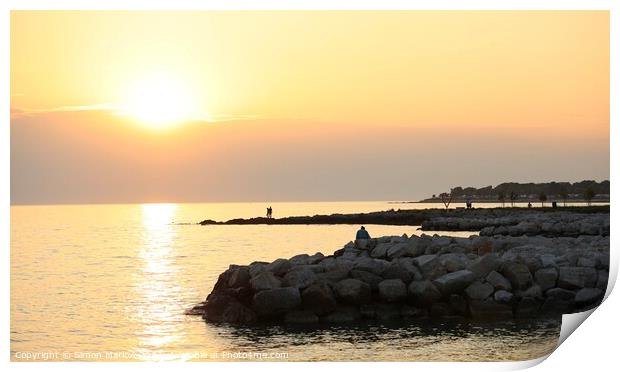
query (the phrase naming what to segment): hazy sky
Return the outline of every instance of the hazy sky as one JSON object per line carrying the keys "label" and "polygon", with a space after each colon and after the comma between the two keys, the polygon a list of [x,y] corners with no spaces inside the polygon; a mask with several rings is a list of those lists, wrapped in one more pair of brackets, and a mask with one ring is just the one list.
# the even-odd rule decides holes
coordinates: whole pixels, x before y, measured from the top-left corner
{"label": "hazy sky", "polygon": [[607,12],[460,12],[28,12],[11,12],[11,200],[12,204],[56,203],[223,201],[338,200],[414,200],[447,190],[452,186],[482,186],[509,181],[527,182],[597,180],[609,179],[609,16]]}

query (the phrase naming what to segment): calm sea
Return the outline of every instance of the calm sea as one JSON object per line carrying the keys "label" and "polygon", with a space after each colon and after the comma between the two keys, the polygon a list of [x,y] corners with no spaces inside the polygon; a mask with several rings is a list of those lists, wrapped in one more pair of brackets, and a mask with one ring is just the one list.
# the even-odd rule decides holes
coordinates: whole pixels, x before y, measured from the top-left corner
{"label": "calm sea", "polygon": [[[218,220],[265,215],[265,203],[212,203],[208,204],[156,204],[11,206],[11,360],[93,360],[108,361],[131,360],[322,360],[327,361],[370,360],[521,360],[537,358],[551,352],[557,343],[560,322],[555,320],[491,323],[452,323],[428,321],[402,324],[323,327],[308,329],[279,326],[237,327],[208,324],[198,317],[184,315],[184,311],[207,296],[220,273],[232,263],[245,264],[258,260],[268,261],[305,252],[330,254],[352,239],[358,226],[343,225],[277,226],[201,226],[194,223],[206,218]],[[434,207],[438,204],[395,204],[384,202],[330,202],[326,203],[273,203],[274,217]],[[372,236],[421,234],[416,227],[367,225]],[[444,233],[448,235],[470,236],[466,233]]]}

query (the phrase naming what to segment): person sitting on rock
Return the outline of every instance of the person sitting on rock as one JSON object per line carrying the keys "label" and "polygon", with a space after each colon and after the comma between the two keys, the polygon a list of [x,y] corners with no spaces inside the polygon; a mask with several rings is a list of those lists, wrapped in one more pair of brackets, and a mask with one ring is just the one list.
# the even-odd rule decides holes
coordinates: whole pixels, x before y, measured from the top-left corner
{"label": "person sitting on rock", "polygon": [[366,230],[364,226],[361,226],[359,230],[357,231],[356,236],[355,244],[358,249],[366,249],[370,236],[368,232]]}

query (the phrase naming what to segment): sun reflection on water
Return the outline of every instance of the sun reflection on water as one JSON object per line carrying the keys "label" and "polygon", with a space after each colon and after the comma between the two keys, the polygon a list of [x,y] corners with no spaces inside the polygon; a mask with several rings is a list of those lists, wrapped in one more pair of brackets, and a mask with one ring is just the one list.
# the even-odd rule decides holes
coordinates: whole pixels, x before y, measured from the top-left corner
{"label": "sun reflection on water", "polygon": [[139,351],[152,360],[161,360],[168,359],[164,351],[166,346],[174,344],[180,337],[178,333],[174,331],[178,324],[181,313],[177,302],[181,289],[174,281],[179,268],[174,263],[174,249],[173,245],[176,235],[175,229],[172,224],[177,208],[177,204],[143,204],[141,208],[143,229],[142,238],[143,243],[138,252],[138,257],[143,263],[142,271],[137,274],[136,286],[137,296],[140,300],[137,311],[138,321],[142,324],[142,328],[138,335],[139,339]]}

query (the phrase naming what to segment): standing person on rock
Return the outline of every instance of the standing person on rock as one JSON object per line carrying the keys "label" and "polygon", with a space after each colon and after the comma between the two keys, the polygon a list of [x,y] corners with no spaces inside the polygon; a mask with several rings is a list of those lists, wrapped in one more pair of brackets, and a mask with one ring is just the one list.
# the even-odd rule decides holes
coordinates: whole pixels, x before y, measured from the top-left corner
{"label": "standing person on rock", "polygon": [[358,249],[366,249],[369,241],[370,237],[369,233],[366,230],[364,226],[361,226],[359,230],[357,231],[356,236],[355,244]]}

